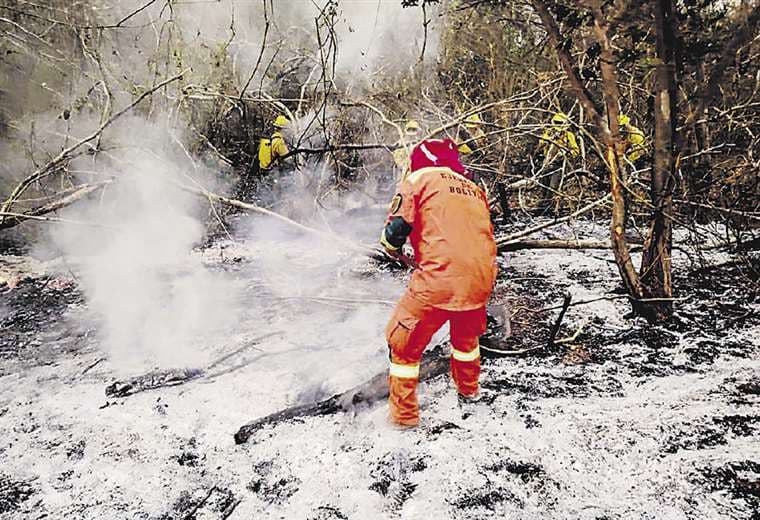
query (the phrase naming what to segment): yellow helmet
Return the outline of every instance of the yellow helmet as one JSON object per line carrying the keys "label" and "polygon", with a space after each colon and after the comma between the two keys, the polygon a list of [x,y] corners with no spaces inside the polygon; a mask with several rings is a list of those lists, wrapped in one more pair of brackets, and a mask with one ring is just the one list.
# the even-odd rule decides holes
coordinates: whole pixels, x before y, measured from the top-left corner
{"label": "yellow helmet", "polygon": [[618,117],[618,124],[622,126],[624,126],[630,124],[630,118],[628,115],[620,113]]}
{"label": "yellow helmet", "polygon": [[478,127],[482,122],[480,115],[476,113],[469,116],[464,120],[464,126],[469,129],[473,129]]}
{"label": "yellow helmet", "polygon": [[569,120],[566,114],[565,114],[561,112],[558,112],[553,115],[552,120],[551,120],[553,124],[558,125],[565,125],[569,124]]}
{"label": "yellow helmet", "polygon": [[286,116],[282,115],[278,115],[275,119],[272,125],[276,128],[284,128],[290,124],[290,121]]}
{"label": "yellow helmet", "polygon": [[473,151],[471,147],[466,143],[462,143],[458,145],[458,152],[463,155],[469,155],[473,153]]}
{"label": "yellow helmet", "polygon": [[408,120],[404,128],[405,133],[408,135],[415,135],[419,132],[420,128],[419,123],[415,120]]}

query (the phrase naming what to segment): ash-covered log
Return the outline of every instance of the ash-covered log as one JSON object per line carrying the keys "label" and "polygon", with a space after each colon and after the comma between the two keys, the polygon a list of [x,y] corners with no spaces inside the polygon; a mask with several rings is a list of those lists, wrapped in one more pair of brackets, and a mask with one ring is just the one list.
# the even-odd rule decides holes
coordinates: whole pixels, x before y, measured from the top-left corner
{"label": "ash-covered log", "polygon": [[[297,418],[328,415],[352,410],[356,406],[362,404],[368,405],[388,397],[389,393],[387,372],[375,376],[368,381],[349,390],[319,402],[294,406],[253,421],[241,427],[234,435],[236,444],[246,443],[257,431],[268,425],[275,424]],[[420,367],[420,381],[429,380],[446,373],[449,369],[449,357],[443,354],[443,347],[439,345],[424,352]]]}
{"label": "ash-covered log", "polygon": [[125,397],[140,392],[159,388],[179,385],[195,379],[202,377],[206,374],[205,370],[197,368],[188,368],[186,369],[176,369],[156,371],[124,380],[115,382],[107,387],[105,391],[107,397]]}

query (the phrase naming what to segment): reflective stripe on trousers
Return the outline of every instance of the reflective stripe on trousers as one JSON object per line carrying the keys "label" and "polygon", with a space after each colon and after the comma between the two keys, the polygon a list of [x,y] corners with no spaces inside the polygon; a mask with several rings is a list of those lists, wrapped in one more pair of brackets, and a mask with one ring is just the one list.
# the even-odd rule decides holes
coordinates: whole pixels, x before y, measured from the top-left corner
{"label": "reflective stripe on trousers", "polygon": [[479,344],[472,351],[466,352],[458,350],[452,347],[451,355],[453,359],[462,362],[471,362],[477,360],[480,356]]}
{"label": "reflective stripe on trousers", "polygon": [[419,364],[411,365],[407,365],[391,362],[390,365],[389,375],[395,377],[405,379],[419,379]]}
{"label": "reflective stripe on trousers", "polygon": [[403,296],[386,328],[386,336],[390,351],[389,390],[389,410],[392,420],[398,424],[415,425],[419,420],[419,410],[416,392],[420,370],[419,365],[424,350],[436,331],[448,321],[450,325],[450,333],[452,346],[451,363],[451,374],[460,394],[469,396],[477,393],[479,387],[480,363],[480,354],[478,344],[478,336],[484,332],[486,327],[486,316],[485,307],[468,311],[447,311],[422,303],[408,293]]}

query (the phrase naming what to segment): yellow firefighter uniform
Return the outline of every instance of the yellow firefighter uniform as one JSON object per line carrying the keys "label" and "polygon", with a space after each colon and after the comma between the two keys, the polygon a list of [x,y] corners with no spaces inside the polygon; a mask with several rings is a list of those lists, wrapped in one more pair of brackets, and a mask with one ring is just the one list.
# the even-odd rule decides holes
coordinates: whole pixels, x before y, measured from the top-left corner
{"label": "yellow firefighter uniform", "polygon": [[280,115],[275,120],[273,125],[276,129],[272,134],[270,138],[264,138],[260,139],[258,153],[259,166],[262,171],[268,170],[280,159],[289,153],[289,150],[282,134],[281,129],[287,126],[291,122],[284,116]]}
{"label": "yellow firefighter uniform", "polygon": [[626,144],[625,155],[628,160],[635,163],[638,159],[647,154],[647,147],[645,143],[645,137],[642,131],[630,123],[630,117],[624,114],[619,114],[618,121],[621,134],[626,140]]}
{"label": "yellow firefighter uniform", "polygon": [[[401,146],[392,152],[394,162],[401,172],[402,176],[403,176],[410,166],[410,154],[409,149],[405,146]],[[419,123],[415,120],[408,120],[404,127],[404,135],[411,139],[410,147],[416,144],[416,137],[419,135],[420,129]]]}
{"label": "yellow firefighter uniform", "polygon": [[483,141],[486,135],[481,126],[483,122],[479,114],[476,113],[469,116],[464,120],[464,126],[470,136],[458,145],[459,154],[468,155],[473,153],[473,147],[477,148],[483,145]]}
{"label": "yellow firefighter uniform", "polygon": [[551,122],[551,126],[544,131],[541,137],[541,146],[548,143],[549,148],[547,152],[547,157],[553,155],[556,151],[566,156],[576,157],[580,154],[580,149],[575,134],[570,129],[570,125],[568,117],[562,113],[555,113],[552,118]]}

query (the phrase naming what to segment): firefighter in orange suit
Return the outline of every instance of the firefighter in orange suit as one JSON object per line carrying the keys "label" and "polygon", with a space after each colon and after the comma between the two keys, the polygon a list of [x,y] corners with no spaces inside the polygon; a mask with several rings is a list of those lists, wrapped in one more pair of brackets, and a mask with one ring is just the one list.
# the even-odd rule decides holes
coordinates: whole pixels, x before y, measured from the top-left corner
{"label": "firefighter in orange suit", "polygon": [[419,413],[416,392],[422,355],[434,333],[446,323],[450,322],[451,354],[451,375],[459,393],[464,399],[479,396],[480,357],[478,337],[486,331],[486,304],[491,294],[496,275],[496,249],[487,198],[483,190],[469,179],[469,174],[460,162],[456,144],[449,139],[421,141],[412,151],[409,174],[403,179],[391,204],[389,215],[381,236],[381,243],[390,254],[398,254],[408,238],[414,251],[416,267],[406,292],[399,302],[385,332],[390,350],[389,396],[390,418],[398,426],[411,427],[418,425]]}

